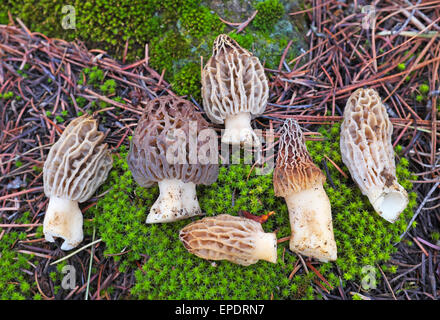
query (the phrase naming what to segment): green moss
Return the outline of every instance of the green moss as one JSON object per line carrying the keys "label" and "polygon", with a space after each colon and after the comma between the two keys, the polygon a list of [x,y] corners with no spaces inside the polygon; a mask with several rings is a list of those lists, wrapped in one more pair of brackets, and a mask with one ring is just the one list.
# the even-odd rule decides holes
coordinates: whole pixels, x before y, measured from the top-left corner
{"label": "green moss", "polygon": [[91,85],[95,85],[95,87],[98,87],[98,83],[104,80],[105,74],[104,76],[104,71],[100,69],[96,66],[95,66],[90,69],[87,69],[87,67],[84,71],[87,76],[88,80],[87,84]]}
{"label": "green moss", "polygon": [[256,4],[255,8],[258,12],[254,19],[252,23],[255,28],[264,32],[271,32],[273,29],[276,22],[283,16],[284,12],[284,8],[282,4],[281,4],[279,0],[265,0]]}
{"label": "green moss", "polygon": [[181,21],[181,25],[183,29],[183,34],[189,34],[194,37],[199,39],[209,34],[214,33],[218,34],[223,32],[225,25],[220,21],[219,17],[215,14],[211,13],[209,9],[203,6],[198,6],[196,7],[185,8],[182,10]]}
{"label": "green moss", "polygon": [[63,123],[65,121],[63,117],[58,115],[54,118],[56,119],[57,123]]}
{"label": "green moss", "polygon": [[[84,68],[80,74],[78,83],[82,85],[87,85],[91,86],[99,93],[104,96],[106,96],[113,100],[122,104],[126,103],[125,102],[122,97],[117,94],[121,94],[118,90],[117,82],[113,79],[106,78],[106,72],[96,66],[91,67],[93,68]],[[105,101],[91,101],[90,105],[90,109],[86,110],[89,114],[96,110],[100,108],[101,109],[114,106],[109,103]],[[85,108],[89,106],[88,101],[83,97],[79,96],[79,97],[74,98],[77,105],[81,108]],[[81,111],[77,112],[77,116],[81,116],[84,112]],[[117,111],[121,108],[116,107]]]}
{"label": "green moss", "polygon": [[243,33],[235,34],[237,33],[232,33],[231,32],[230,37],[237,41],[239,45],[248,50],[252,50],[252,46],[255,40],[253,35],[250,33]]}
{"label": "green moss", "polygon": [[[243,47],[259,57],[264,66],[270,69],[278,69],[280,60],[283,53],[290,40],[296,41],[296,39],[291,39],[292,30],[286,25],[281,25],[274,30],[270,35],[258,31],[254,32],[236,34],[231,32],[230,36],[238,42]],[[286,55],[285,60],[287,62],[294,59],[297,53],[295,47],[291,46]]]}
{"label": "green moss", "polygon": [[355,293],[354,295],[353,293],[352,300],[363,300],[361,296],[359,294]]}
{"label": "green moss", "polygon": [[[162,0],[138,1],[94,0],[84,1],[76,0],[70,3],[76,10],[76,29],[63,29],[61,23],[68,13],[63,13],[62,8],[67,4],[61,1],[45,0],[36,2],[32,0],[0,0],[0,20],[8,23],[8,9],[14,18],[18,17],[33,31],[41,32],[50,37],[62,38],[68,40],[81,39],[90,49],[95,48],[103,49],[120,60],[124,57],[125,46],[128,41],[126,62],[145,57],[145,44],[149,44],[149,65],[159,72],[166,68],[164,79],[175,86],[180,94],[190,94],[198,100],[200,89],[194,85],[199,76],[197,72],[194,76],[184,75],[182,69],[189,70],[188,64],[199,64],[201,55],[205,62],[210,57],[212,44],[217,34],[234,30],[221,22],[218,15],[199,0]],[[284,15],[284,8],[279,1],[270,0],[262,2],[256,2],[255,7],[259,12],[252,23],[236,37],[240,44],[251,51],[263,61],[266,67],[273,68],[278,67],[282,52],[290,39],[295,39],[292,32],[293,28],[286,18],[283,23],[279,22]],[[93,85],[94,89],[101,84],[103,75],[89,69],[89,78],[85,84],[81,78],[77,83],[81,85]],[[296,53],[292,46],[285,60],[291,60]],[[113,89],[102,87],[103,93],[112,95]],[[23,77],[27,76],[25,67],[20,73]],[[77,99],[79,108],[85,107]],[[35,12],[42,13],[35,16]]]}
{"label": "green moss", "polygon": [[32,170],[37,174],[41,173],[43,169],[40,167],[35,165],[35,166],[32,167]]}
{"label": "green moss", "polygon": [[201,5],[201,0],[153,0],[159,13],[164,16],[165,23],[172,23],[178,20],[182,13],[184,11],[189,8],[195,8]]}
{"label": "green moss", "polygon": [[398,63],[397,69],[400,71],[404,71],[406,69],[406,65],[404,63],[400,63],[399,65]]}
{"label": "green moss", "polygon": [[[275,299],[311,299],[318,298],[311,285],[317,278],[313,271],[306,275],[302,269],[290,280],[288,278],[297,260],[297,256],[288,250],[288,241],[279,244],[277,265],[262,261],[248,267],[238,266],[226,261],[217,261],[214,265],[187,252],[178,238],[178,233],[190,220],[179,221],[175,223],[146,225],[145,220],[151,206],[158,196],[158,187],[145,188],[139,187],[131,175],[126,162],[127,151],[124,145],[115,157],[114,167],[100,192],[109,191],[86,214],[95,218],[94,225],[106,245],[105,253],[113,255],[113,259],[119,261],[121,272],[135,268],[136,283],[131,292],[133,298],[144,299],[269,299],[272,294]],[[393,224],[388,223],[377,214],[351,179],[344,178],[336,168],[327,162],[328,169],[334,186],[327,182],[324,186],[331,202],[335,236],[338,248],[338,260],[334,263],[325,263],[315,266],[334,288],[340,284],[336,269],[336,265],[342,274],[343,285],[347,281],[359,282],[364,275],[362,267],[380,265],[389,260],[396,249],[392,244],[399,241],[399,236],[406,228],[416,204],[414,192],[409,192],[410,202],[400,219]],[[262,227],[268,232],[278,230],[277,238],[290,236],[290,227],[287,208],[283,198],[274,197],[272,175],[259,175],[241,160],[241,164],[220,166],[218,180],[210,186],[197,186],[198,199],[203,212],[210,216],[226,213],[236,215],[241,209],[259,215],[272,211],[276,212]],[[307,146],[316,163],[323,169],[323,164],[317,161],[324,153],[348,174],[347,170],[342,163],[339,150],[339,124],[327,129],[320,128],[325,141],[308,141]],[[407,180],[416,178],[409,172],[407,159],[401,158],[397,163],[397,173],[400,183],[410,191],[413,185]],[[402,148],[398,146],[395,151],[399,154]],[[380,273],[377,269],[377,280],[380,281]],[[88,230],[92,228],[91,224],[86,223]],[[389,271],[395,270],[390,266]]]}
{"label": "green moss", "polygon": [[419,91],[424,95],[426,95],[429,91],[429,85],[425,84],[423,84],[419,86]]}
{"label": "green moss", "polygon": [[78,106],[80,107],[84,107],[86,105],[87,101],[84,97],[76,97],[75,99]]}
{"label": "green moss", "polygon": [[115,93],[117,84],[116,85],[116,81],[113,79],[107,79],[100,87],[100,89],[103,93],[112,95],[113,94]]}
{"label": "green moss", "polygon": [[9,22],[9,19],[7,11],[0,11],[0,24],[5,24],[6,26]]}
{"label": "green moss", "polygon": [[[22,300],[30,298],[33,295],[31,289],[35,289],[35,283],[31,280],[28,277],[22,270],[29,270],[31,265],[26,262],[32,257],[17,252],[15,246],[17,241],[26,239],[26,233],[24,232],[13,231],[4,234],[1,239],[0,244],[0,300]],[[30,213],[25,211],[20,218],[16,220],[16,223],[30,223]]]}
{"label": "green moss", "polygon": [[8,92],[3,93],[5,94],[0,94],[0,99],[8,100],[13,98],[14,96],[13,92],[12,91],[8,91]]}
{"label": "green moss", "polygon": [[183,96],[183,95],[192,96],[199,101],[201,100],[201,73],[200,65],[195,63],[189,63],[183,67],[180,71],[175,74],[172,84],[173,91],[177,94]]}
{"label": "green moss", "polygon": [[174,62],[187,56],[190,52],[190,48],[184,37],[170,30],[162,36],[158,36],[153,39],[151,43],[151,53],[150,60],[152,65],[160,72],[164,69],[168,70],[168,74],[172,74],[177,69],[174,69]]}

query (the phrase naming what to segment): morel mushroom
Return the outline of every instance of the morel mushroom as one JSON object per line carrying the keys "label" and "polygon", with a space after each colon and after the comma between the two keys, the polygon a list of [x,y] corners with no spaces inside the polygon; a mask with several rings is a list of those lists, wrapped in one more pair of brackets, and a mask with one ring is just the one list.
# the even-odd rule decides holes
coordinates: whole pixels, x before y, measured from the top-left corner
{"label": "morel mushroom", "polygon": [[[139,121],[132,140],[127,161],[134,178],[142,187],[149,187],[157,182],[160,190],[160,195],[153,205],[145,223],[157,223],[170,222],[195,216],[202,214],[196,194],[196,184],[202,184],[209,185],[216,181],[218,174],[218,158],[215,154],[215,161],[208,161],[204,165],[197,159],[191,162],[189,153],[193,152],[197,154],[203,145],[201,139],[196,139],[195,149],[187,153],[188,138],[190,130],[196,135],[202,130],[208,129],[209,125],[199,112],[196,112],[194,104],[177,97],[167,96],[152,100],[147,105],[142,117]],[[177,161],[171,161],[167,155],[173,154],[183,151],[183,156]],[[179,131],[183,133],[183,137],[176,137]]]}
{"label": "morel mushroom", "polygon": [[203,103],[208,117],[216,124],[225,124],[225,131],[222,137],[222,142],[235,145],[239,144],[250,146],[255,145],[259,146],[261,142],[251,127],[250,122],[252,117],[262,114],[265,110],[268,97],[268,81],[265,75],[263,67],[258,59],[245,49],[239,46],[237,42],[225,34],[220,34],[214,42],[212,55],[203,69],[201,78]]}
{"label": "morel mushroom", "polygon": [[408,203],[408,195],[405,189],[397,183],[394,155],[391,139],[393,128],[385,108],[378,93],[373,89],[357,89],[349,98],[345,108],[341,130],[340,145],[342,160],[349,170],[352,177],[359,187],[364,195],[368,197],[370,202],[377,213],[391,223],[395,222]]}
{"label": "morel mushroom", "polygon": [[274,263],[277,261],[277,241],[275,233],[265,233],[260,223],[247,218],[233,216],[226,214],[222,214],[214,217],[207,217],[189,224],[182,229],[179,236],[185,247],[188,251],[203,259],[212,260],[227,260],[234,263],[246,266],[256,263],[259,260],[265,260]]}
{"label": "morel mushroom", "polygon": [[104,134],[98,131],[96,120],[88,116],[82,116],[71,121],[55,144],[51,148],[43,168],[44,191],[49,200],[43,223],[43,232],[47,241],[54,242],[54,237],[59,237],[65,239],[60,249],[69,250],[77,246],[83,239],[83,217],[78,204],[88,200],[99,186],[104,182],[112,166],[112,158],[108,149],[107,144],[103,144]]}
{"label": "morel mushroom", "polygon": [[290,250],[308,256],[313,257],[324,262],[336,260],[337,256],[337,250],[333,232],[331,209],[328,197],[323,187],[326,178],[321,171],[313,162],[306,148],[303,134],[297,122],[291,118],[284,122],[279,144],[279,150],[273,177],[274,191],[276,196],[284,197],[288,207],[291,229]]}

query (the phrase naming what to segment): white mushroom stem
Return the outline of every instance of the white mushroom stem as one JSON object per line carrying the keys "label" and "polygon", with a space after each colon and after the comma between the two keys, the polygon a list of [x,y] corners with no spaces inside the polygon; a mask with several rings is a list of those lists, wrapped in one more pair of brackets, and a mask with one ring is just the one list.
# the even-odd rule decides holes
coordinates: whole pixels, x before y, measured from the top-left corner
{"label": "white mushroom stem", "polygon": [[234,145],[256,146],[257,147],[261,145],[260,139],[257,136],[251,127],[251,114],[248,112],[242,112],[236,114],[227,116],[225,120],[225,130],[222,137],[222,143]]}
{"label": "white mushroom stem", "polygon": [[332,261],[336,260],[337,256],[336,244],[334,238],[330,203],[322,184],[319,183],[308,189],[293,193],[286,197],[285,200],[288,208],[291,227],[290,250],[308,256],[313,257],[323,262]]}
{"label": "white mushroom stem", "polygon": [[184,183],[183,181],[176,179],[166,179],[158,182],[160,193],[158,198],[151,208],[150,213],[147,217],[146,223],[158,223],[171,222],[195,216],[201,215],[202,213],[198,201],[196,193],[196,185],[191,182]]}
{"label": "white mushroom stem", "polygon": [[59,237],[65,240],[60,248],[63,250],[70,250],[77,246],[83,239],[83,216],[81,210],[79,209],[78,202],[53,196],[50,199],[45,215],[43,226],[43,231],[46,241],[51,242],[55,242],[54,238]]}
{"label": "white mushroom stem", "polygon": [[255,248],[254,255],[257,259],[261,260],[265,260],[273,263],[277,263],[277,239],[275,233],[257,233],[255,241]]}
{"label": "white mushroom stem", "polygon": [[367,195],[371,204],[377,213],[386,220],[392,223],[396,221],[400,214],[406,207],[408,203],[408,198],[407,193],[403,187],[396,183],[389,187],[378,188],[370,189]]}

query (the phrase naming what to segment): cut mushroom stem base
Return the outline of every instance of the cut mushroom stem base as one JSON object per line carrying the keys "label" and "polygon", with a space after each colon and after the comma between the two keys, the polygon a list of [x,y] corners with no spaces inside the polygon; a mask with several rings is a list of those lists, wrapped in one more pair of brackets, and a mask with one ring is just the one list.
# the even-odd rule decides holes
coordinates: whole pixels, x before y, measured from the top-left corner
{"label": "cut mushroom stem base", "polygon": [[261,233],[256,236],[255,243],[255,249],[254,256],[260,260],[264,260],[268,261],[272,263],[277,263],[277,239],[275,233]]}
{"label": "cut mushroom stem base", "polygon": [[83,239],[83,216],[81,210],[79,209],[78,202],[52,196],[49,201],[43,224],[43,231],[46,241],[51,242],[55,242],[54,238],[61,238],[65,240],[60,248],[63,250],[70,250],[76,247]]}
{"label": "cut mushroom stem base", "polygon": [[196,185],[191,182],[184,183],[183,181],[176,179],[166,179],[158,182],[160,193],[158,198],[151,208],[149,215],[147,217],[146,223],[160,223],[171,222],[192,217],[197,216],[202,214],[198,201],[196,191]]}
{"label": "cut mushroom stem base", "polygon": [[330,203],[322,184],[319,183],[308,189],[293,193],[285,198],[288,208],[291,227],[290,250],[306,256],[315,258],[323,262],[334,261],[337,257],[337,250],[333,232],[332,220]]}
{"label": "cut mushroom stem base", "polygon": [[405,189],[396,183],[391,187],[385,187],[384,189],[372,191],[368,196],[370,202],[377,213],[386,220],[391,223],[394,223],[398,218],[400,214],[406,207],[408,203],[408,195]]}
{"label": "cut mushroom stem base", "polygon": [[249,147],[253,146],[258,147],[261,145],[261,142],[251,127],[251,114],[246,112],[242,112],[237,114],[226,117],[225,122],[225,130],[222,137],[222,143],[234,145],[241,145]]}

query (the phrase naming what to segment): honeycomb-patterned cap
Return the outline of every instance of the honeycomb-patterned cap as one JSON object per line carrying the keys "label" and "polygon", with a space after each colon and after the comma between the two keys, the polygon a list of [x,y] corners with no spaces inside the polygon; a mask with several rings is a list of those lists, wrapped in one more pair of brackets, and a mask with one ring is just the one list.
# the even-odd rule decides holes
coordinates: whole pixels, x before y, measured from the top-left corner
{"label": "honeycomb-patterned cap", "polygon": [[[167,179],[177,179],[182,181],[208,185],[216,181],[218,174],[218,154],[206,156],[216,161],[203,163],[197,158],[193,159],[195,150],[197,155],[204,144],[208,143],[206,140],[190,136],[191,132],[197,135],[204,129],[209,129],[209,124],[195,108],[191,102],[174,96],[165,96],[150,101],[144,111],[133,136],[127,161],[134,178],[141,186],[148,187],[157,182]],[[167,159],[167,154],[178,158],[181,150],[185,153],[177,163],[173,160]],[[197,138],[194,151],[190,149],[188,140]],[[183,137],[179,132],[183,134],[185,140],[178,140]]]}
{"label": "honeycomb-patterned cap", "polygon": [[319,168],[314,164],[306,147],[303,133],[296,120],[290,119],[286,119],[283,125],[279,142],[279,149],[276,164],[273,175],[273,182],[275,195],[284,197],[293,192],[298,192],[311,187],[317,183],[325,181],[325,177]]}
{"label": "honeycomb-patterned cap", "polygon": [[[275,263],[276,261],[276,236],[272,233],[265,233],[260,223],[247,218],[233,216],[226,214],[222,214],[214,217],[207,217],[189,224],[181,230],[179,236],[186,249],[190,252],[201,258],[209,260],[227,260],[242,265],[247,266],[256,263],[260,258]],[[264,251],[263,255],[258,254],[259,250]]]}
{"label": "honeycomb-patterned cap", "polygon": [[[394,153],[391,141],[393,128],[381,99],[377,92],[373,89],[361,89],[355,91],[348,99],[344,112],[344,118],[341,127],[341,154],[343,162],[345,163],[354,179],[359,183],[361,189],[368,189],[376,185],[391,185],[396,178],[392,176],[395,170]],[[365,179],[360,179],[361,175],[365,175]]]}
{"label": "honeycomb-patterned cap", "polygon": [[43,171],[44,189],[45,194],[49,197],[54,196],[79,202],[83,202],[90,198],[99,186],[103,183],[112,167],[112,159],[107,144],[101,143],[104,139],[104,134],[98,131],[97,122],[91,117],[86,115],[75,119],[67,126],[57,142],[51,148],[45,162]]}
{"label": "honeycomb-patterned cap", "polygon": [[234,40],[225,34],[220,34],[214,42],[212,55],[203,69],[201,78],[202,86],[202,94],[205,111],[210,119],[215,123],[222,124],[228,115],[233,115],[244,112],[248,112],[255,116],[263,113],[266,107],[269,93],[268,82],[259,59],[243,48]]}
{"label": "honeycomb-patterned cap", "polygon": [[375,210],[387,221],[394,222],[406,207],[408,202],[408,196],[406,191],[397,181],[394,157],[394,152],[391,140],[393,128],[384,105],[378,93],[373,89],[366,89],[360,88],[350,95],[344,110],[343,121],[341,126],[340,143],[342,160],[349,170],[353,179],[358,185],[363,194],[367,195]]}

